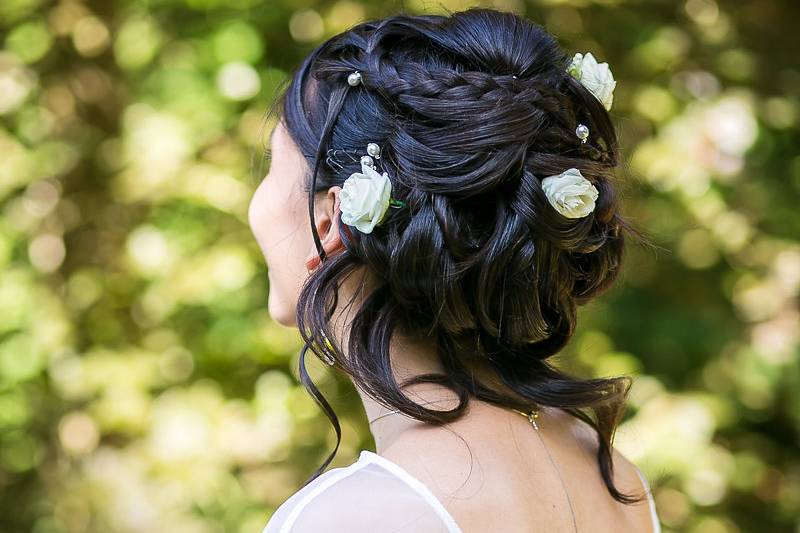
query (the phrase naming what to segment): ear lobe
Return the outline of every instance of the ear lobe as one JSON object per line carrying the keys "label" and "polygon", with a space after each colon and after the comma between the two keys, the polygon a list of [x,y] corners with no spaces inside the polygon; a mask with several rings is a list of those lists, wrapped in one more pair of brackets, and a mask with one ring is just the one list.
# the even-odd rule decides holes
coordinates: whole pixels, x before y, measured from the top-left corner
{"label": "ear lobe", "polygon": [[[326,256],[332,255],[339,250],[343,250],[344,246],[338,231],[332,229],[325,239],[321,240],[322,246]],[[308,271],[311,271],[317,268],[321,263],[320,257],[315,248],[313,252],[308,257],[305,264]],[[336,223],[333,223],[333,227],[335,227]]]}

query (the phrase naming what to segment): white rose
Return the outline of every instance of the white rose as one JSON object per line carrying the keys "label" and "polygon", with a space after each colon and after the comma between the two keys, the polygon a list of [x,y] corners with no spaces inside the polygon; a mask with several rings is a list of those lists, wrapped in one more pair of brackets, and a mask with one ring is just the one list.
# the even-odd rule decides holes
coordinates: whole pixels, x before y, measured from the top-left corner
{"label": "white rose", "polygon": [[571,75],[577,79],[593,94],[598,98],[607,110],[610,110],[613,102],[613,92],[616,86],[616,82],[607,62],[598,63],[590,51],[585,54],[578,53],[575,54],[570,65],[567,70]]}
{"label": "white rose", "polygon": [[374,227],[380,223],[389,206],[391,191],[391,183],[386,172],[380,174],[369,166],[362,164],[362,173],[355,172],[345,180],[344,185],[340,193],[340,208],[342,212],[342,221],[346,224],[354,226],[363,233],[371,233]]}
{"label": "white rose", "polygon": [[561,174],[544,178],[541,183],[550,204],[560,213],[568,218],[582,218],[594,210],[599,193],[595,186],[581,174],[580,169],[571,168]]}

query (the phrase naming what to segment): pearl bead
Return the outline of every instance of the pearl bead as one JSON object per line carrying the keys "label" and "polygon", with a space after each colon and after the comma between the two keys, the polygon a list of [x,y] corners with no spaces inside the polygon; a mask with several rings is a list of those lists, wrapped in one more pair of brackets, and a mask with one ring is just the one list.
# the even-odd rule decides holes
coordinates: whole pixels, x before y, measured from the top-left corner
{"label": "pearl bead", "polygon": [[350,74],[349,73],[347,80],[349,85],[353,86],[357,86],[360,82],[361,84],[362,79],[361,75],[359,71],[356,71]]}
{"label": "pearl bead", "polygon": [[375,143],[369,143],[367,146],[367,153],[371,156],[372,156],[376,158],[380,158],[380,150],[381,152],[379,145]]}
{"label": "pearl bead", "polygon": [[579,124],[575,131],[576,135],[585,143],[589,135],[589,129],[586,125],[582,124]]}
{"label": "pearl bead", "polygon": [[373,158],[368,155],[363,155],[360,160],[361,164],[372,168],[374,167],[374,163]]}

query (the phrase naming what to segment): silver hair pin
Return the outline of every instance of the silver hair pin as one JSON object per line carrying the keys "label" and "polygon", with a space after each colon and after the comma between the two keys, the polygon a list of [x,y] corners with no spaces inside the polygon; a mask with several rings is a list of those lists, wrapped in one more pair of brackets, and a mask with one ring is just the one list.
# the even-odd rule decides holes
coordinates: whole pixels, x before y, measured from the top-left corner
{"label": "silver hair pin", "polygon": [[345,150],[339,149],[328,149],[327,154],[326,161],[328,165],[338,171],[344,170],[344,168],[340,160],[339,161],[338,153],[345,153],[353,162],[357,160]]}
{"label": "silver hair pin", "polygon": [[575,131],[576,135],[580,138],[582,143],[586,143],[589,135],[589,128],[583,124],[579,124]]}
{"label": "silver hair pin", "polygon": [[375,168],[375,159],[381,159],[381,148],[376,142],[370,142],[367,146],[367,154],[357,157],[359,150],[333,149],[327,150],[326,162],[330,166],[338,171],[342,171],[344,168],[342,161],[339,157],[339,154],[344,154],[353,162],[357,162],[371,168]]}

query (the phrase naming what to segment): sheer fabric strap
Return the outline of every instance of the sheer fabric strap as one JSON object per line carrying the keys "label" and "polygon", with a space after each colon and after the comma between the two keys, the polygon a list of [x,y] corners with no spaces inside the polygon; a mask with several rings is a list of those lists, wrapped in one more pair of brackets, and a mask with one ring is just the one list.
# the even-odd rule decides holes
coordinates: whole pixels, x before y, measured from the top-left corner
{"label": "sheer fabric strap", "polygon": [[661,533],[660,521],[658,517],[653,496],[648,482],[643,474],[635,464],[634,467],[641,480],[647,494],[653,533]]}
{"label": "sheer fabric strap", "polygon": [[438,508],[430,502],[425,493],[418,490],[378,461],[372,460],[371,456],[363,454],[359,461],[347,467],[330,469],[293,495],[275,511],[262,533],[306,533],[323,531],[333,533],[373,533],[377,531],[386,531],[414,533],[462,533],[454,523],[449,523]]}

